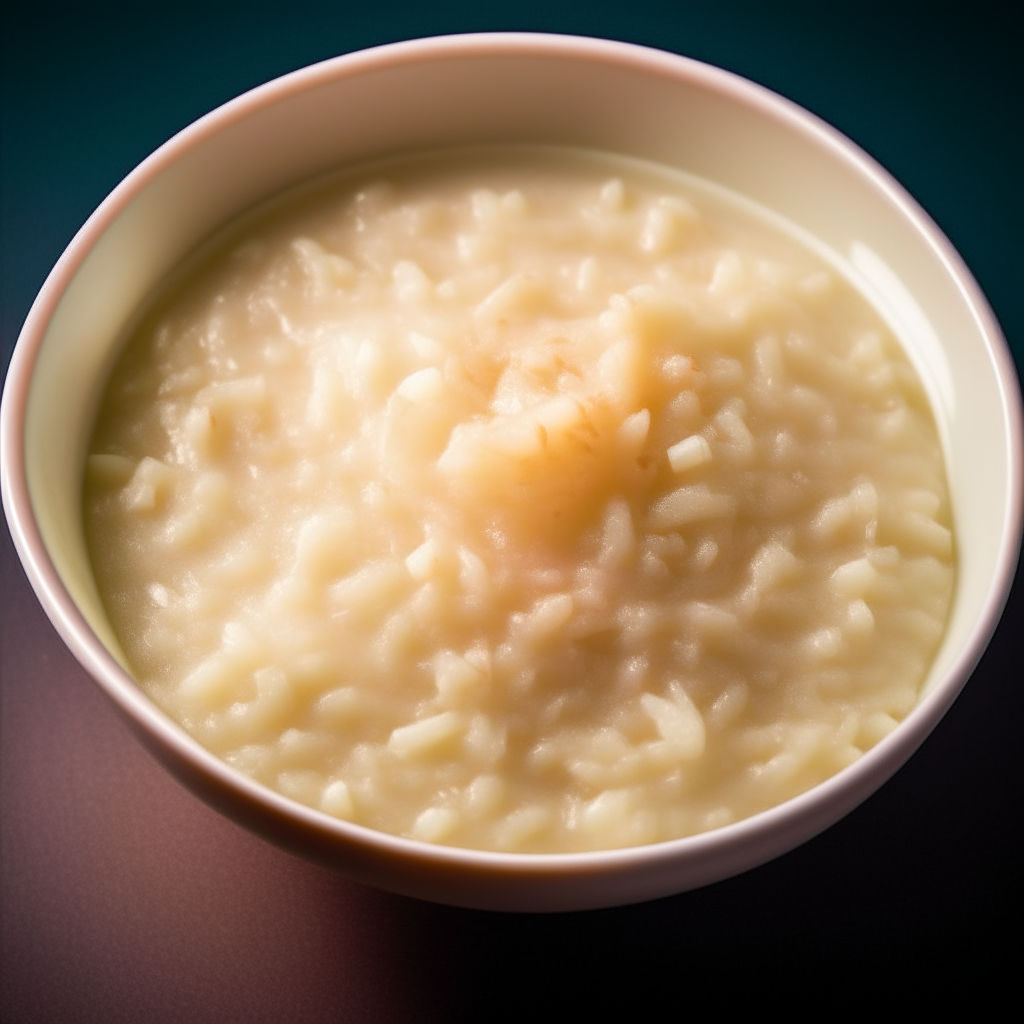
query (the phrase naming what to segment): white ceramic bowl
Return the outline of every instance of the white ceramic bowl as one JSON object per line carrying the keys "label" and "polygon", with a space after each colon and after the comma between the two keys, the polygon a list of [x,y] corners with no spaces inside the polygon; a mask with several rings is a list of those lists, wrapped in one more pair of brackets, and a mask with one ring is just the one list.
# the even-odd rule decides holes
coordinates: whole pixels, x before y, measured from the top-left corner
{"label": "white ceramic bowl", "polygon": [[[902,188],[856,146],[806,111],[736,76],[684,58],[629,45],[570,37],[500,34],[419,40],[352,54],[288,75],[230,102],[180,133],[130,174],[89,219],[54,268],[28,315],[6,381],[2,413],[2,496],[13,537],[35,591],[59,633],[153,753],[206,801],[265,837],[371,884],[432,900],[492,909],[559,910],[609,906],[676,893],[738,873],[794,847],[836,821],[891,776],[938,722],[975,666],[998,620],[1012,580],[1022,528],[1022,435],[1020,396],[1012,360],[985,298],[950,243]],[[481,142],[547,142],[618,152],[668,164],[723,184],[779,212],[825,244],[879,306],[906,345],[929,389],[946,448],[958,547],[958,582],[949,626],[917,707],[900,726],[856,763],[810,791],[775,808],[711,833],[643,847],[573,855],[509,855],[438,847],[375,832],[303,807],[243,777],[205,750],[150,702],[122,666],[91,575],[80,522],[84,447],[122,329],[151,292],[197,243],[233,216],[282,188],[342,164],[417,149]]]}

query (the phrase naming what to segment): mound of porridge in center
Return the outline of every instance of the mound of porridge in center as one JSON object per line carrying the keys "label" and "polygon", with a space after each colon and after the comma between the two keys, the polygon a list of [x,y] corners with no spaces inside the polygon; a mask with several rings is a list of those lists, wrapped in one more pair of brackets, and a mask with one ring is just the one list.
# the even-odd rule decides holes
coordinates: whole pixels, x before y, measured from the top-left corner
{"label": "mound of porridge in center", "polygon": [[403,162],[296,197],[240,227],[147,317],[112,374],[89,453],[85,495],[86,529],[101,594],[139,684],[199,741],[241,771],[298,801],[384,832],[477,849],[553,852],[645,844],[718,827],[794,796],[854,761],[911,710],[944,628],[954,583],[953,544],[941,446],[921,383],[877,314],[843,278],[787,235],[713,193],[647,166],[581,153],[526,150]]}

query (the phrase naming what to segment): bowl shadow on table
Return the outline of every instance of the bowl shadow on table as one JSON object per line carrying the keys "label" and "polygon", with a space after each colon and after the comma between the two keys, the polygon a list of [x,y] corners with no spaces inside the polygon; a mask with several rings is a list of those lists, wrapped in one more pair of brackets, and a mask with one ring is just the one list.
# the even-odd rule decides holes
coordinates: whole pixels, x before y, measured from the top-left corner
{"label": "bowl shadow on table", "polygon": [[1000,935],[1011,934],[1020,909],[1018,871],[1021,855],[1019,801],[1022,775],[1016,751],[1024,694],[1017,682],[1023,660],[1019,626],[1024,620],[1024,572],[1019,568],[1002,623],[969,684],[918,753],[875,795],[827,831],[786,855],[737,877],[701,889],[636,906],[564,915],[497,915],[443,908],[415,909],[426,942],[442,926],[441,948],[459,946],[460,991],[467,1000],[499,985],[505,962],[515,962],[521,977],[547,978],[564,989],[568,977],[604,978],[611,987],[627,987],[640,981],[670,989],[683,974],[706,978],[736,976],[737,965],[782,988],[809,968],[837,976],[862,968],[897,964],[933,972],[941,964],[983,963],[989,974],[1008,961],[1009,951]]}

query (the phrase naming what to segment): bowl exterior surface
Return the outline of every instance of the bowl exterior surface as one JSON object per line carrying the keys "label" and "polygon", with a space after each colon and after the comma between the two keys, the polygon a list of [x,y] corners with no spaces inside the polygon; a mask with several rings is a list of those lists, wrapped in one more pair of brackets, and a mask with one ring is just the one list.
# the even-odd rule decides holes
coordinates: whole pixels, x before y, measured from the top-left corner
{"label": "bowl exterior surface", "polygon": [[[979,287],[947,239],[899,185],[857,147],[806,111],[750,82],[693,60],[631,45],[571,37],[498,33],[422,40],[356,53],[299,71],[247,93],[183,130],[128,176],[85,224],[53,270],[28,316],[8,374],[0,423],[3,501],[15,543],[36,593],[61,636],[155,756],[207,802],[275,843],[383,888],[437,901],[490,909],[543,911],[594,908],[655,898],[723,879],[779,855],[827,827],[872,793],[909,757],[953,702],[995,628],[1012,580],[1020,543],[1022,504],[1022,435],[1020,394],[1010,353]],[[363,829],[294,803],[232,771],[169,720],[134,685],[101,606],[86,554],[79,509],[84,446],[118,341],[149,294],[203,238],[241,212],[285,187],[343,164],[423,149],[506,142],[550,143],[619,152],[676,167],[723,184],[780,213],[830,249],[892,322],[928,386],[946,446],[958,541],[958,587],[948,631],[917,708],[893,733],[839,775],[779,807],[711,833],[646,847],[576,855],[502,855],[431,846]]]}

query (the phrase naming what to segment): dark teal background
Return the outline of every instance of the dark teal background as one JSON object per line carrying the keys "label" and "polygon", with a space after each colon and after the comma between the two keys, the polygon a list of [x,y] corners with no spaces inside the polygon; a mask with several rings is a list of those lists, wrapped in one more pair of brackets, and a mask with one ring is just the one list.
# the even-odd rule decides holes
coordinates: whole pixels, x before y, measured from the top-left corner
{"label": "dark teal background", "polygon": [[5,358],[35,292],[69,238],[117,181],[159,144],[209,109],[270,78],[336,54],[399,39],[450,32],[509,29],[589,34],[661,47],[720,65],[776,90],[823,117],[864,147],[909,188],[959,248],[987,293],[1020,360],[1024,347],[1022,153],[1024,89],[1013,3],[869,2],[781,2],[625,0],[607,4],[562,0],[522,0],[518,3],[410,2],[307,3],[155,2],[3,5],[0,237],[2,284],[0,322]]}
{"label": "dark teal background", "polygon": [[[0,534],[0,1021],[147,1024],[532,1019],[549,999],[564,1005],[581,997],[626,998],[634,1019],[645,994],[667,994],[673,1020],[703,1011],[692,1000],[708,993],[720,1013],[748,996],[805,1015],[880,1012],[889,990],[993,996],[1019,969],[1012,941],[1020,922],[1024,591],[1019,580],[993,643],[960,699],[913,759],[871,799],[821,836],[770,864],[712,887],[638,907],[563,916],[494,915],[436,907],[369,890],[277,851],[214,814],[169,778],[142,750],[56,636],[32,597],[4,530]],[[509,29],[591,34],[657,46],[718,64],[782,93],[834,124],[881,162],[912,192],[962,252],[996,311],[1019,363],[1024,364],[1024,234],[1021,40],[1014,3],[617,0],[613,5],[559,0],[518,2],[212,3],[0,3],[0,340],[5,364],[35,292],[75,231],[120,178],[163,141],[213,107],[259,83],[312,62],[370,45],[437,33]],[[824,999],[807,988],[822,977],[834,984]],[[968,969],[981,965],[980,988]]]}

